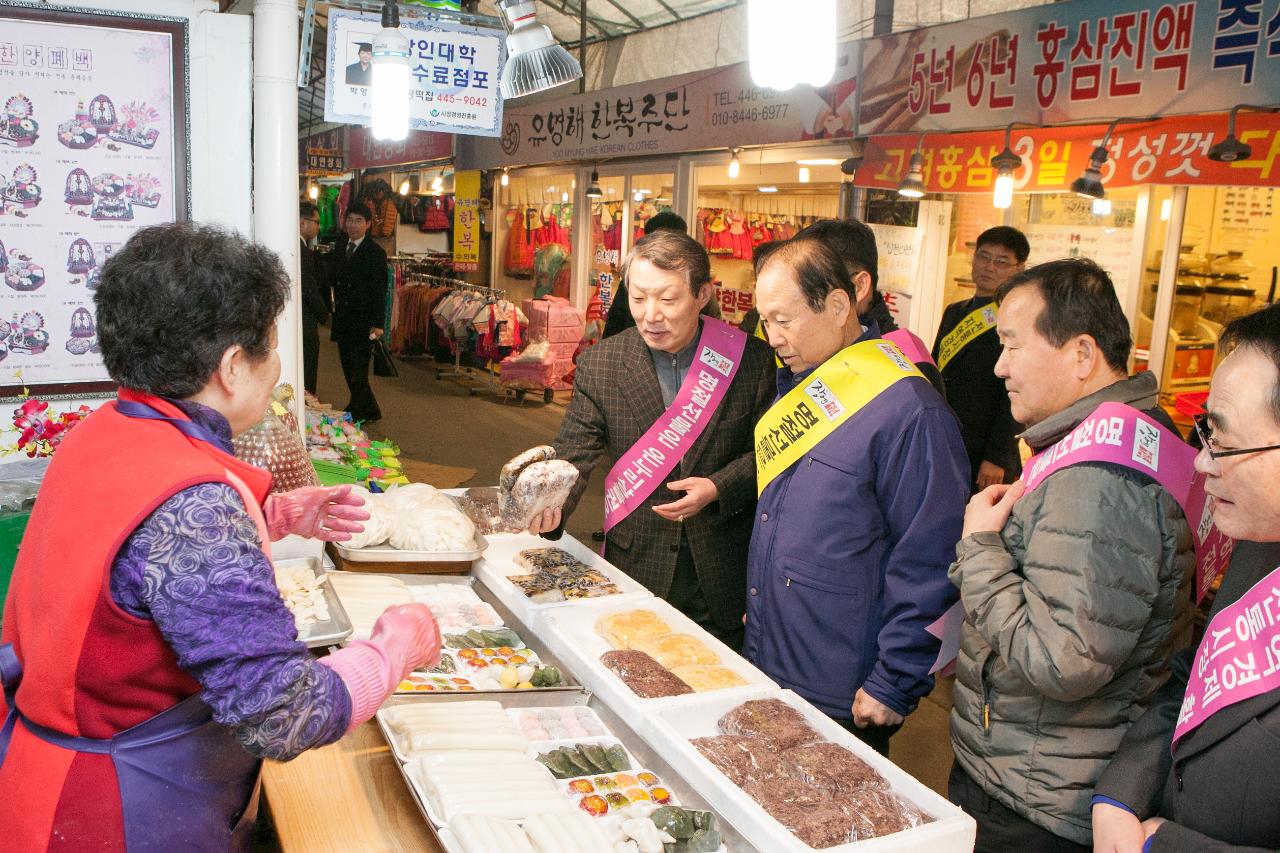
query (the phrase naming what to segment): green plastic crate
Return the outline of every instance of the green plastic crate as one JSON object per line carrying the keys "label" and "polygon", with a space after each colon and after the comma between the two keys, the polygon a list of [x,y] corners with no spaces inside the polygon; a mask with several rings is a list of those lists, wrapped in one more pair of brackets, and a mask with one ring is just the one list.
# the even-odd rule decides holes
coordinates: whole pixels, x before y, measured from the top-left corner
{"label": "green plastic crate", "polygon": [[17,555],[18,547],[30,517],[30,510],[24,512],[0,515],[0,613],[3,613],[3,604],[6,597]]}
{"label": "green plastic crate", "polygon": [[365,482],[354,467],[339,463],[322,460],[312,460],[312,465],[321,484],[327,486],[333,486],[347,484],[361,484]]}

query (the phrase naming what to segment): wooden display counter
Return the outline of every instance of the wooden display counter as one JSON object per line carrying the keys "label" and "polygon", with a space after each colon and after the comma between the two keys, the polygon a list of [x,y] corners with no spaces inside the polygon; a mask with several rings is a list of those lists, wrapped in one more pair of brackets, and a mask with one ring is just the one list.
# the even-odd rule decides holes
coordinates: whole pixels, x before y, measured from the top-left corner
{"label": "wooden display counter", "polygon": [[308,751],[289,763],[264,761],[263,794],[283,852],[294,853],[391,853],[402,851],[444,853],[416,804],[397,767],[395,759],[374,722],[369,721],[335,744]]}

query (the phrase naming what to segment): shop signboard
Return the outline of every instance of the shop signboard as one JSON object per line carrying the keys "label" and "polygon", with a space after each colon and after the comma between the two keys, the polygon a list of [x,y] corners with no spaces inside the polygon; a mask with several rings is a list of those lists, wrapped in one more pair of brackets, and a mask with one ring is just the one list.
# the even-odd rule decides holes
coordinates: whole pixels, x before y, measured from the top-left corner
{"label": "shop signboard", "polygon": [[455,172],[454,184],[453,261],[455,270],[462,272],[475,272],[479,270],[480,243],[480,200],[481,172],[477,170]]}
{"label": "shop signboard", "polygon": [[852,137],[859,45],[851,42],[839,47],[836,73],[829,85],[816,89],[804,85],[785,92],[754,86],[746,63],[561,98],[528,106],[507,108],[501,138],[476,140],[474,165],[483,168],[623,157],[662,155],[703,149]]}
{"label": "shop signboard", "polygon": [[347,166],[354,170],[387,167],[446,159],[453,156],[453,134],[422,131],[410,131],[406,139],[399,141],[376,140],[368,127],[350,127],[346,129],[347,135]]}
{"label": "shop signboard", "polygon": [[[411,129],[496,137],[500,134],[503,106],[498,84],[505,57],[505,30],[475,26],[444,19],[433,12],[414,17],[402,16],[400,28],[410,43],[410,105],[409,124]],[[371,121],[372,83],[371,51],[367,50],[382,27],[378,15],[331,8],[329,12],[325,102],[325,121],[352,124],[367,124]]]}
{"label": "shop signboard", "polygon": [[[1128,187],[1152,184],[1280,186],[1280,114],[1240,112],[1237,120],[1236,135],[1252,147],[1252,157],[1231,163],[1214,162],[1207,157],[1211,147],[1226,136],[1227,118],[1224,114],[1169,117],[1150,122],[1120,124],[1115,130],[1108,145],[1109,158],[1101,170],[1106,187]],[[1022,167],[1014,172],[1014,189],[1030,192],[1064,192],[1088,165],[1090,153],[1102,140],[1107,126],[1100,124],[1047,128],[1016,128],[1011,135],[1011,149],[1022,158]],[[1004,146],[1004,131],[973,132],[926,135],[923,140],[924,180],[929,193],[992,193],[996,173],[990,161]],[[855,178],[857,185],[895,190],[920,139],[919,134],[895,134],[871,137],[864,150],[865,158]]]}
{"label": "shop signboard", "polygon": [[339,175],[345,173],[346,169],[343,151],[343,129],[335,128],[316,134],[312,134],[300,142],[299,171],[305,175],[314,176]]}
{"label": "shop signboard", "polygon": [[1149,0],[1079,0],[1069,3],[1055,3],[873,38],[865,43],[859,132],[863,135],[997,126],[1016,121],[1043,124],[1131,116],[1182,114],[1219,111],[1241,102],[1261,104],[1280,103],[1280,0],[1213,0],[1209,2],[1153,2]]}
{"label": "shop signboard", "polygon": [[16,395],[27,389],[38,395],[103,393],[115,388],[102,361],[94,311],[94,295],[104,263],[141,228],[189,218],[186,88],[186,21],[170,18],[125,17],[30,7],[0,7],[0,235],[0,396]]}

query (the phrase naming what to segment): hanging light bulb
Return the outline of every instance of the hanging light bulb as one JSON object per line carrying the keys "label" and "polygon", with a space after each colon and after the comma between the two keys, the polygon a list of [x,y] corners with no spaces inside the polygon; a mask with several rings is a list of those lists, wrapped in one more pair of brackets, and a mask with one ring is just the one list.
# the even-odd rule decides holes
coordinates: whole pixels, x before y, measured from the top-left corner
{"label": "hanging light bulb", "polygon": [[308,191],[308,196],[312,201],[318,199],[319,193],[319,187],[314,183],[309,186]]}
{"label": "hanging light bulb", "polygon": [[1022,166],[1021,157],[1012,151],[1008,143],[1009,130],[1006,129],[1006,143],[1004,149],[992,159],[991,163],[997,170],[997,176],[995,181],[993,203],[994,207],[998,209],[1008,209],[1012,203],[1014,184],[1013,172]]}
{"label": "hanging light bulb", "polygon": [[924,161],[922,150],[924,134],[920,134],[916,149],[909,160],[907,173],[901,181],[898,187],[898,193],[904,197],[914,199],[922,198],[926,193],[926,189],[922,173]]}
{"label": "hanging light bulb", "polygon": [[403,196],[407,196],[410,190],[410,182],[407,177],[399,184],[399,194]]}
{"label": "hanging light bulb", "polygon": [[1112,208],[1112,203],[1110,199],[1104,198],[1099,199],[1094,199],[1092,203],[1092,213],[1096,216],[1106,216],[1111,214]]}
{"label": "hanging light bulb", "polygon": [[633,193],[633,201],[638,204],[642,203],[645,199],[645,195],[640,191],[638,190]]}
{"label": "hanging light bulb", "polygon": [[504,167],[501,177],[500,182],[501,186],[505,187],[509,186],[510,178],[508,169]]}
{"label": "hanging light bulb", "polygon": [[437,193],[442,192],[444,184],[443,177],[443,173],[436,176],[433,180],[431,186],[432,191]]}
{"label": "hanging light bulb", "polygon": [[810,182],[810,169],[806,166],[800,166],[798,173],[798,177],[799,183],[806,184]]}
{"label": "hanging light bulb", "polygon": [[409,115],[409,40],[399,31],[398,5],[392,0],[385,0],[382,11],[382,28],[372,42],[372,129],[374,138],[384,140],[402,140],[407,136]]}
{"label": "hanging light bulb", "polygon": [[586,197],[594,199],[602,197],[603,193],[599,184],[598,170],[593,169],[590,182],[586,191]]}
{"label": "hanging light bulb", "polygon": [[829,82],[835,70],[837,29],[836,0],[748,0],[748,37],[750,74],[755,85],[786,91],[800,82],[819,88]]}
{"label": "hanging light bulb", "polygon": [[568,203],[570,198],[569,193],[567,192],[562,192],[561,199],[562,203]]}
{"label": "hanging light bulb", "polygon": [[728,178],[735,180],[740,176],[741,165],[738,154],[740,149],[731,149],[732,155],[728,168]]}
{"label": "hanging light bulb", "polygon": [[1101,174],[1101,169],[1109,159],[1108,145],[1116,126],[1122,122],[1156,121],[1159,116],[1149,116],[1144,118],[1120,117],[1113,120],[1107,128],[1101,142],[1090,155],[1089,163],[1082,175],[1072,182],[1070,190],[1081,198],[1100,199],[1105,198],[1105,189]]}
{"label": "hanging light bulb", "polygon": [[1167,221],[1171,218],[1172,199],[1165,199],[1161,202],[1160,211],[1160,221]]}
{"label": "hanging light bulb", "polygon": [[499,0],[498,5],[511,30],[507,38],[508,57],[500,78],[500,89],[504,99],[511,99],[552,88],[582,77],[583,72],[579,63],[554,37],[548,27],[537,22],[534,0]]}

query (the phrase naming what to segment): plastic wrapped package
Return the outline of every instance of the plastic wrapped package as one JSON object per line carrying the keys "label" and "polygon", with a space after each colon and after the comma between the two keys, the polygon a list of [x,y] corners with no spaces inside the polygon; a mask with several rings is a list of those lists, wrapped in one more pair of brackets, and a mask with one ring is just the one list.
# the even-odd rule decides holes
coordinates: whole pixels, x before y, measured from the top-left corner
{"label": "plastic wrapped package", "polygon": [[793,774],[808,784],[829,790],[838,795],[852,794],[865,789],[887,790],[890,784],[876,770],[843,747],[831,742],[820,742],[794,747],[781,753],[781,757],[789,766]]}
{"label": "plastic wrapped package", "polygon": [[671,627],[653,611],[645,609],[639,609],[602,616],[595,622],[595,632],[617,649],[625,649],[632,648],[634,643],[645,638],[671,633]]}
{"label": "plastic wrapped package", "polygon": [[704,693],[730,688],[748,686],[749,682],[737,672],[721,665],[695,664],[688,664],[671,668],[673,673],[697,692]]}
{"label": "plastic wrapped package", "polygon": [[521,530],[527,529],[534,518],[547,509],[563,506],[578,478],[578,470],[570,463],[563,460],[550,459],[533,463],[524,468],[519,474],[509,493],[503,490],[500,495],[501,514],[504,522]]}
{"label": "plastic wrapped package", "polygon": [[[271,493],[287,492],[301,487],[320,485],[296,425],[296,420],[283,400],[292,400],[292,388],[286,385],[277,388],[273,400],[263,418],[257,425],[232,440],[236,457],[257,467],[270,471],[273,476]],[[295,425],[291,429],[287,422],[291,422]]]}
{"label": "plastic wrapped package", "polygon": [[680,633],[671,633],[637,638],[630,647],[645,652],[670,670],[682,666],[695,664],[712,665],[719,663],[719,657],[710,649],[693,635]]}
{"label": "plastic wrapped package", "polygon": [[633,650],[612,650],[601,656],[601,662],[613,672],[640,698],[656,698],[690,694],[695,691],[646,653]]}
{"label": "plastic wrapped package", "polygon": [[720,735],[692,739],[691,743],[709,761],[732,782],[739,787],[774,779],[790,780],[795,785],[795,780],[789,774],[788,769],[776,753],[768,744],[760,739],[737,735]]}
{"label": "plastic wrapped package", "polygon": [[932,818],[924,814],[915,806],[888,790],[867,788],[850,794],[837,797],[837,801],[846,808],[857,818],[857,840],[886,835],[931,822]]}
{"label": "plastic wrapped package", "polygon": [[520,532],[518,528],[510,526],[502,520],[499,502],[499,489],[495,487],[474,487],[467,490],[458,500],[458,504],[463,513],[475,524],[477,530],[483,535]]}
{"label": "plastic wrapped package", "polygon": [[753,736],[765,738],[780,751],[796,746],[821,740],[820,736],[808,723],[796,708],[778,699],[749,700],[723,716],[718,723],[719,729],[726,734]]}

